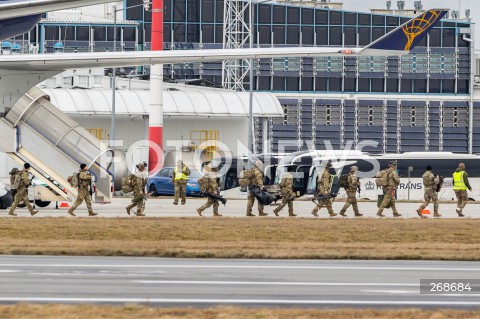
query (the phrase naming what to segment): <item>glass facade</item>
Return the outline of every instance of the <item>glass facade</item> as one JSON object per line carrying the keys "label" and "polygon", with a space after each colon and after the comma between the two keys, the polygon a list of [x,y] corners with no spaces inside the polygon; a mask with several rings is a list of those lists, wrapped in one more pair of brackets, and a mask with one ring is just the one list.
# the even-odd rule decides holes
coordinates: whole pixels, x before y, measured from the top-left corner
{"label": "glass facade", "polygon": [[[378,143],[377,148],[364,150],[374,152],[439,151],[468,152],[468,127],[470,99],[471,46],[463,37],[469,37],[469,23],[444,19],[407,57],[332,57],[261,59],[254,62],[254,89],[260,91],[272,91],[279,97],[284,109],[284,118],[269,119],[267,127],[263,129],[260,119],[256,124],[256,144],[258,152],[262,150],[262,136],[266,134],[273,139],[268,151],[281,151],[281,141],[292,141],[284,151],[303,150],[310,144],[321,150],[326,147],[326,141],[336,148],[341,148],[350,140],[357,146],[362,140],[372,140]],[[265,3],[254,5],[254,46],[337,46],[354,47],[367,45],[408,20],[404,17]],[[111,24],[98,25],[41,23],[38,28],[30,31],[30,42],[37,38],[49,52],[58,39],[64,40],[66,51],[74,47],[80,50],[112,50],[114,35],[119,42],[117,50],[149,50],[151,38],[151,13],[139,7],[124,10],[124,19],[138,24],[120,25],[115,36]],[[221,48],[223,41],[223,18],[224,2],[220,0],[164,0],[164,48],[168,50]],[[164,75],[173,79],[188,79],[203,78],[221,85],[222,77],[222,62],[188,63],[164,65]],[[480,133],[480,101],[473,104],[474,122],[473,134]],[[141,4],[143,0],[124,0],[125,8]],[[480,152],[480,142],[474,140],[473,151]]]}

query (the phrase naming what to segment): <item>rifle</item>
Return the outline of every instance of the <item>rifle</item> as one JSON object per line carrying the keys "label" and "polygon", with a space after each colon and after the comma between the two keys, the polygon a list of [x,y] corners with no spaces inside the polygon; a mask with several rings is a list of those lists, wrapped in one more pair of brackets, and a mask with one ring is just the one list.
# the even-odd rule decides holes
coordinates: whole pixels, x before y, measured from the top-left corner
{"label": "rifle", "polygon": [[204,193],[207,197],[211,199],[216,201],[220,201],[225,207],[227,200],[228,199],[226,199],[221,196],[219,196],[207,193]]}
{"label": "rifle", "polygon": [[313,198],[312,197],[312,202],[318,205],[318,202],[316,201],[320,201],[326,199],[336,198],[337,194],[334,194],[330,193],[326,195],[320,194],[318,190],[317,190]]}

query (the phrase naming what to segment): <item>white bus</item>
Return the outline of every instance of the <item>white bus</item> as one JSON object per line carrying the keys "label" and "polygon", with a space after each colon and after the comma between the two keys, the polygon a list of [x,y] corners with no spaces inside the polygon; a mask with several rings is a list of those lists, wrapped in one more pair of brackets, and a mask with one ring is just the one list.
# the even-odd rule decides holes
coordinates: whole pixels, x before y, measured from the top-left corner
{"label": "white bus", "polygon": [[[396,160],[398,164],[397,168],[401,183],[397,190],[397,198],[401,200],[423,200],[424,190],[422,176],[427,166],[431,165],[434,173],[444,177],[444,184],[439,194],[439,200],[456,200],[453,188],[452,175],[460,163],[464,163],[469,177],[469,181],[473,190],[468,194],[471,200],[480,201],[480,156],[476,155],[455,154],[448,152],[408,152],[399,154],[370,155],[363,153],[354,153],[344,156],[342,152],[318,156],[314,153],[305,153],[292,160],[292,164],[297,167],[296,182],[297,186],[306,184],[306,195],[314,195],[318,174],[317,169],[323,170],[323,165],[330,161],[337,176],[348,173],[351,166],[358,166],[361,186],[360,198],[375,200],[382,190],[377,188],[375,182],[375,176],[379,170],[387,168],[390,161]],[[343,188],[339,194],[340,199],[347,197]],[[303,177],[309,180],[302,181]],[[306,171],[308,166],[308,177]]]}

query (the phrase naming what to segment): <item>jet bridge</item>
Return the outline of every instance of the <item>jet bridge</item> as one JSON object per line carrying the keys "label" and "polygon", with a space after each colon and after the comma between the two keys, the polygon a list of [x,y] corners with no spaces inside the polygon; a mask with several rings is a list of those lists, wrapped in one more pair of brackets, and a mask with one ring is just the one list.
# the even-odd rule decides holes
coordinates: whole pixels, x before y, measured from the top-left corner
{"label": "jet bridge", "polygon": [[110,203],[113,191],[113,177],[109,169],[112,162],[113,153],[106,144],[98,140],[82,127],[51,104],[47,95],[37,87],[33,87],[8,110],[3,118],[0,118],[0,149],[21,164],[29,161],[33,174],[44,182],[52,192],[68,201],[73,201],[78,195],[77,189],[70,186],[67,181],[67,177],[78,171],[81,163],[87,164],[95,178],[93,199],[98,203]]}

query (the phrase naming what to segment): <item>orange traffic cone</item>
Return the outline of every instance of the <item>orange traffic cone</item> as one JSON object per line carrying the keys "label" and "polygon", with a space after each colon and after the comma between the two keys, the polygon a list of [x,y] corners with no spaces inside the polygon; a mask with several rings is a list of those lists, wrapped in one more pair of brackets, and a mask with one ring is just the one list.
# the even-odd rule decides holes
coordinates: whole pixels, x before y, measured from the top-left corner
{"label": "orange traffic cone", "polygon": [[428,206],[424,208],[421,212],[422,215],[426,215],[431,214],[431,212]]}
{"label": "orange traffic cone", "polygon": [[60,204],[60,208],[69,208],[69,204],[67,202],[63,202]]}

